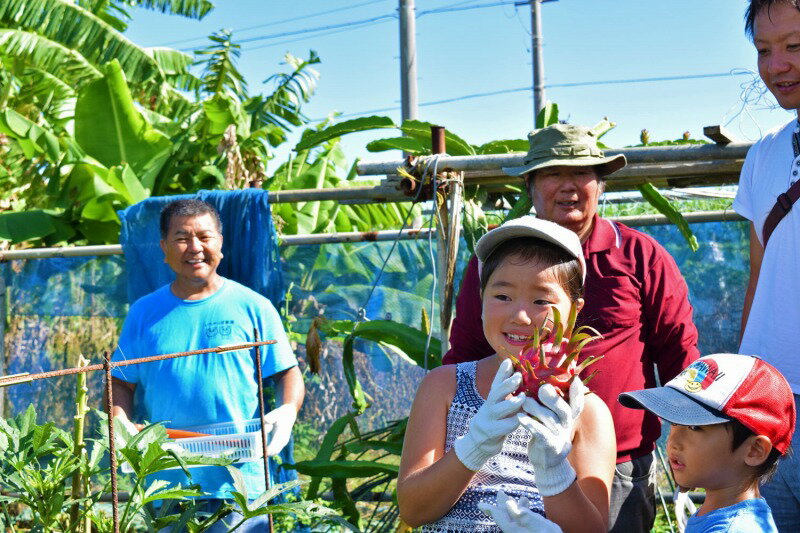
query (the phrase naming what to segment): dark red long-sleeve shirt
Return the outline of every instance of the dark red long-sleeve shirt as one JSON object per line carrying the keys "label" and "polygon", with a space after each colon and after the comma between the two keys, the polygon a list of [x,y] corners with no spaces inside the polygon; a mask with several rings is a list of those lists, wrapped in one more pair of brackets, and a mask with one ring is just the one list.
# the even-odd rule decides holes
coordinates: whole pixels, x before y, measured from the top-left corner
{"label": "dark red long-sleeve shirt", "polygon": [[[668,252],[652,238],[628,227],[596,216],[592,232],[582,246],[587,265],[584,308],[578,316],[578,325],[590,325],[602,334],[603,338],[589,343],[582,352],[581,358],[603,355],[603,359],[589,367],[586,372],[599,371],[588,386],[609,406],[615,425],[619,463],[631,460],[651,452],[660,433],[660,424],[655,416],[645,411],[623,408],[616,399],[623,392],[656,386],[653,364],[657,367],[661,383],[665,383],[698,357],[696,328],[692,320],[692,308],[688,300],[688,288],[675,262]],[[483,335],[477,258],[473,257],[469,262],[456,303],[456,316],[451,328],[450,349],[443,359],[446,365],[479,359],[495,353]]]}

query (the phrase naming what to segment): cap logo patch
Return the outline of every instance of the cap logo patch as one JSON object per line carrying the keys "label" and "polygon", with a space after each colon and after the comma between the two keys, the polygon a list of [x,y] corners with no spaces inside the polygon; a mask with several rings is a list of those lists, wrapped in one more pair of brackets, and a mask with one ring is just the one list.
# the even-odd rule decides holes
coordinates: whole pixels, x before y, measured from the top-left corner
{"label": "cap logo patch", "polygon": [[713,359],[697,360],[681,372],[681,376],[685,378],[684,388],[691,393],[696,393],[706,389],[715,381],[725,374],[720,372],[716,363]]}

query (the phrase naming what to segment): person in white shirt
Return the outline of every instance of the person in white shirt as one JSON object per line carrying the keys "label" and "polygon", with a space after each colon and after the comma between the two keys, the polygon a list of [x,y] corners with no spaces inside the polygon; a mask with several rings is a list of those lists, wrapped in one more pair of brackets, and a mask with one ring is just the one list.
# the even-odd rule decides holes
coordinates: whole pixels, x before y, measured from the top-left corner
{"label": "person in white shirt", "polygon": [[[764,222],[781,194],[786,192],[800,177],[800,124],[795,118],[787,124],[767,134],[750,149],[743,167],[733,208],[750,221],[750,275],[743,306],[740,353],[761,355],[784,375],[792,388],[797,403],[800,392],[800,358],[798,354],[796,335],[800,327],[800,204],[790,209],[765,240]],[[783,109],[797,112],[800,108],[800,0],[750,0],[745,17],[745,29],[757,49],[759,75],[764,83]],[[800,531],[800,457],[796,453],[781,464],[773,480],[761,489],[772,510],[779,531]]]}

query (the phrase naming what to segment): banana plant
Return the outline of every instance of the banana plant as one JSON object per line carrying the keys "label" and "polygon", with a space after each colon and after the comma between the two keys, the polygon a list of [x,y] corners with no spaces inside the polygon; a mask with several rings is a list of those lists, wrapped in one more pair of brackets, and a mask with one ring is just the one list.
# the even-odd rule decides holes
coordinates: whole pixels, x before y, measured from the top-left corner
{"label": "banana plant", "polygon": [[408,419],[395,420],[383,427],[369,432],[361,432],[357,419],[370,407],[370,399],[364,392],[355,373],[353,343],[358,338],[368,340],[387,347],[404,360],[428,369],[441,365],[441,349],[439,340],[430,336],[430,322],[423,311],[421,330],[388,320],[376,320],[364,322],[340,321],[329,321],[321,317],[315,318],[307,336],[307,357],[311,368],[319,368],[319,357],[323,339],[343,341],[343,359],[344,372],[353,401],[353,410],[335,421],[328,430],[314,459],[286,466],[312,478],[305,496],[308,501],[320,497],[323,483],[327,480],[336,502],[347,520],[363,531],[383,531],[395,520],[396,501],[389,502],[388,509],[365,520],[356,505],[358,499],[376,491],[381,494],[391,493],[398,473],[398,463]]}
{"label": "banana plant", "polygon": [[[262,174],[265,161],[271,157],[271,148],[286,140],[285,126],[304,123],[301,107],[313,93],[318,74],[310,67],[320,59],[312,52],[308,61],[286,56],[292,72],[269,78],[276,88],[270,95],[249,96],[235,65],[237,46],[225,32],[212,36],[212,45],[199,53],[205,72],[197,79],[188,72],[187,55],[168,49],[153,49],[146,51],[164,74],[160,90],[172,91],[171,80],[182,89],[195,91],[195,101],[173,99],[169,106],[143,105],[154,101],[126,73],[123,63],[115,58],[99,66],[92,65],[93,74],[72,93],[74,111],[68,123],[74,124],[74,135],[66,128],[56,126],[41,114],[35,120],[13,108],[0,106],[0,181],[5,185],[3,194],[13,210],[0,213],[0,238],[18,242],[40,239],[45,245],[63,242],[112,243],[118,240],[119,222],[116,212],[149,196],[180,193],[225,186],[226,157],[218,155],[217,148],[227,127],[234,124],[244,164],[253,172]],[[0,48],[0,77],[6,75]],[[0,45],[4,36],[0,24]]]}
{"label": "banana plant", "polygon": [[[326,127],[303,139],[296,149],[308,149],[345,134],[354,132],[393,128],[400,130],[402,136],[384,138],[367,143],[367,151],[378,152],[393,150],[401,150],[411,155],[420,156],[430,155],[431,137],[430,129],[431,123],[415,120],[407,120],[397,126],[389,117],[371,116],[345,121]],[[497,140],[480,145],[473,145],[448,129],[445,133],[447,153],[454,156],[462,156],[526,152],[530,148],[526,139]],[[465,190],[464,207],[464,231],[469,249],[473,251],[474,242],[489,228],[487,219],[481,206],[486,199],[479,186]],[[639,188],[644,199],[676,225],[693,250],[697,248],[697,242],[682,214],[652,186],[644,185]],[[512,206],[503,219],[512,219],[529,213],[533,206],[523,188],[519,187],[504,194],[502,198]],[[557,105],[549,102],[540,112],[537,118],[536,128],[543,128],[559,122],[559,110]],[[592,128],[598,139],[616,125],[604,119]]]}

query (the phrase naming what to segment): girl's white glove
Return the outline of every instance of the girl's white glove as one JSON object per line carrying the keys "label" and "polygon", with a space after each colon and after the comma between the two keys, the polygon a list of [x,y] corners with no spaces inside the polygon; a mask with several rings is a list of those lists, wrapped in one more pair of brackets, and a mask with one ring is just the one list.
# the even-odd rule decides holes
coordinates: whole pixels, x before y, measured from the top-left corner
{"label": "girl's white glove", "polygon": [[556,495],[567,489],[576,480],[576,474],[567,458],[572,446],[573,433],[576,421],[584,406],[584,397],[586,389],[580,379],[576,377],[569,388],[569,404],[559,396],[554,387],[548,384],[542,385],[539,390],[539,403],[533,398],[527,398],[523,404],[524,413],[518,415],[520,422],[532,435],[528,450],[529,458],[534,469],[537,488],[543,497]]}
{"label": "girl's white glove", "polygon": [[479,509],[492,517],[499,528],[505,533],[528,533],[532,532],[543,533],[562,533],[561,527],[541,515],[530,510],[530,503],[527,497],[521,497],[518,501],[508,496],[502,491],[497,492],[496,506],[485,502],[478,502]]}
{"label": "girl's white glove", "polygon": [[456,456],[467,468],[473,471],[478,471],[488,459],[500,452],[506,436],[521,425],[517,416],[525,397],[522,394],[505,399],[521,385],[522,378],[519,373],[514,373],[511,361],[506,359],[501,364],[491,386],[487,399],[470,422],[468,432],[456,440],[453,446]]}

